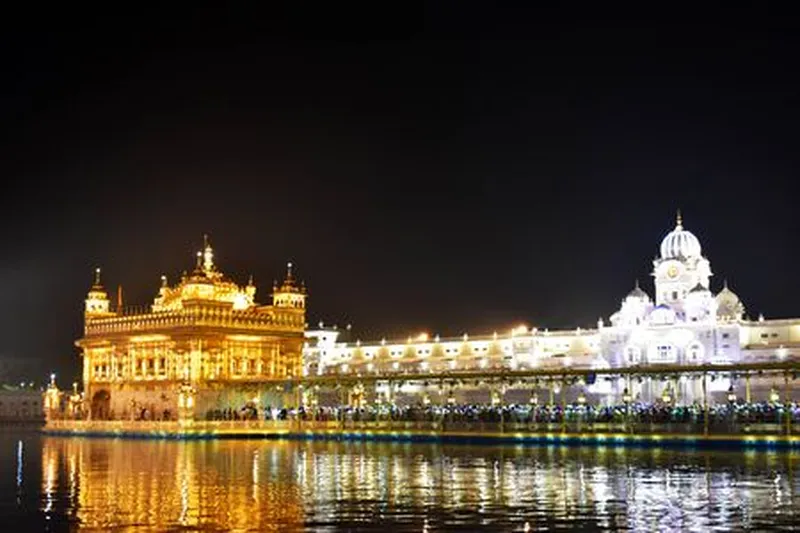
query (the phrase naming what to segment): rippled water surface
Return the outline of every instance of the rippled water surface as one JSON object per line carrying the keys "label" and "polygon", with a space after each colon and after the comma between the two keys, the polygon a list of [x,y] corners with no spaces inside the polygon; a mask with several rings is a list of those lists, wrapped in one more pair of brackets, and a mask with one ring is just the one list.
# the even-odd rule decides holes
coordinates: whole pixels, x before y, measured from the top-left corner
{"label": "rippled water surface", "polygon": [[0,439],[0,531],[419,531],[539,531],[562,530],[607,531],[667,531],[794,530],[800,527],[799,455],[784,453],[741,453],[542,447],[486,447],[375,443],[241,441],[187,442],[39,437],[36,433],[4,431]]}

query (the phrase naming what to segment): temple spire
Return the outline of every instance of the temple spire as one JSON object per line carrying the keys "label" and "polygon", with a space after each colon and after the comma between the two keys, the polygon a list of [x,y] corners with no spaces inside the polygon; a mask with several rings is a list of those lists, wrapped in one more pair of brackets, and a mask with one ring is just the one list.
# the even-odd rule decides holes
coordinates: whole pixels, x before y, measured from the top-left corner
{"label": "temple spire", "polygon": [[682,216],[680,208],[677,209],[676,218],[676,228],[678,229],[682,229]]}
{"label": "temple spire", "polygon": [[101,280],[101,270],[98,266],[95,270],[94,285],[96,287],[102,287]]}
{"label": "temple spire", "polygon": [[203,270],[207,273],[211,273],[214,269],[213,254],[213,250],[210,244],[207,234],[204,234],[203,261]]}

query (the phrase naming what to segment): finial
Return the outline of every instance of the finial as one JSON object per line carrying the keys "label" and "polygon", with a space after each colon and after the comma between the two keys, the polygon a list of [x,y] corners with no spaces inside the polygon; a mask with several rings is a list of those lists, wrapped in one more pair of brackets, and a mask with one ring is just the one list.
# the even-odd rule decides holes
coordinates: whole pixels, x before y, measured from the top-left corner
{"label": "finial", "polygon": [[203,270],[207,273],[214,271],[213,250],[209,242],[207,234],[204,234],[204,246],[203,250],[202,257]]}
{"label": "finial", "polygon": [[101,277],[100,279],[101,270],[98,266],[95,270],[95,276],[94,283],[97,287],[101,285]]}
{"label": "finial", "polygon": [[199,270],[202,268],[202,259],[203,255],[201,251],[196,252],[196,269]]}
{"label": "finial", "polygon": [[682,229],[682,219],[681,210],[679,209],[677,209],[676,220],[676,227],[680,229],[681,227]]}
{"label": "finial", "polygon": [[253,286],[254,282],[254,279],[252,274],[249,275],[248,284],[249,286]]}
{"label": "finial", "polygon": [[638,278],[635,281],[635,289],[640,289]]}
{"label": "finial", "polygon": [[293,268],[292,262],[288,262],[287,265],[287,280],[291,280],[292,278],[292,266]]}
{"label": "finial", "polygon": [[728,284],[727,279],[726,277],[723,281],[723,290],[728,290]]}
{"label": "finial", "polygon": [[165,275],[161,275],[161,279],[162,287],[167,287],[167,276]]}

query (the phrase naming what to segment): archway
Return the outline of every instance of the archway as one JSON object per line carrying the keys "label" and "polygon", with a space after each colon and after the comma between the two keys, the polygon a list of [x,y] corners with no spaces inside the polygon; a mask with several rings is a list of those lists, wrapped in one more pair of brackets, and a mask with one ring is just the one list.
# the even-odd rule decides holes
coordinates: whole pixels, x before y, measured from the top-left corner
{"label": "archway", "polygon": [[104,420],[109,418],[110,414],[110,393],[106,390],[99,390],[92,396],[91,405],[91,418],[95,420]]}

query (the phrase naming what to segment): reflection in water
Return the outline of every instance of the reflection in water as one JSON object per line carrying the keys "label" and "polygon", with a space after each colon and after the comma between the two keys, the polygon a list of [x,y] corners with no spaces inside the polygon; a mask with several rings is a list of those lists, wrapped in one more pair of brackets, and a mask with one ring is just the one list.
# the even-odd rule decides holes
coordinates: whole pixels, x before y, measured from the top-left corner
{"label": "reflection in water", "polygon": [[[514,447],[470,447],[385,443],[237,441],[201,441],[193,442],[42,438],[41,508],[45,516],[66,516],[83,528],[99,530],[118,528],[256,531],[345,530],[429,531],[479,528],[525,531],[559,528],[644,531],[790,528],[800,517],[797,480],[798,455],[771,453],[710,453],[612,448]],[[21,442],[18,448],[18,477],[21,478]]]}

